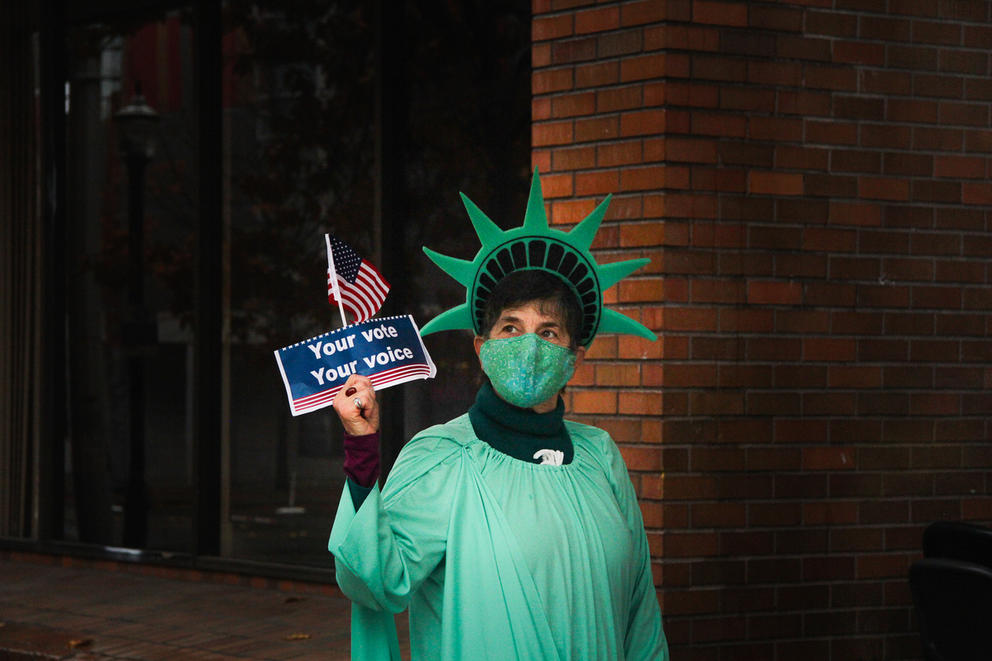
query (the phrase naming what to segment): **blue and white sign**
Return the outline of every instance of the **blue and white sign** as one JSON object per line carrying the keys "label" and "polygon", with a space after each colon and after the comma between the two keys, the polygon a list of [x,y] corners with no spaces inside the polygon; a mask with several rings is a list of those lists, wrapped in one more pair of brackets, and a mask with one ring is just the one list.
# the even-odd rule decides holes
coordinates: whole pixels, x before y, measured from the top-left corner
{"label": "blue and white sign", "polygon": [[285,385],[291,411],[295,417],[331,405],[335,396],[351,374],[367,375],[377,390],[413,380],[432,378],[436,375],[436,368],[425,347],[416,324],[410,315],[372,319],[323,334],[274,351],[275,357]]}

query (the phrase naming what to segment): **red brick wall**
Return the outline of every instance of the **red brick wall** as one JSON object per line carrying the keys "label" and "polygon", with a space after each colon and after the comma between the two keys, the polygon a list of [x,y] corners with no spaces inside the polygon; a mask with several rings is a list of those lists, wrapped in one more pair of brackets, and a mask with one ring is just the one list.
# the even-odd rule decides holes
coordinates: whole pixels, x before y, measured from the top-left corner
{"label": "red brick wall", "polygon": [[533,161],[542,171],[554,223],[575,223],[609,192],[615,197],[596,246],[601,261],[649,255],[653,264],[609,292],[609,301],[659,332],[658,343],[608,335],[597,340],[570,393],[574,416],[608,428],[621,446],[639,491],[656,563],[654,569],[674,659],[832,660],[917,658],[921,655],[906,577],[926,524],[937,519],[992,520],[992,423],[992,127],[992,2],[937,0],[828,0],[787,3],[535,0],[533,22]]}

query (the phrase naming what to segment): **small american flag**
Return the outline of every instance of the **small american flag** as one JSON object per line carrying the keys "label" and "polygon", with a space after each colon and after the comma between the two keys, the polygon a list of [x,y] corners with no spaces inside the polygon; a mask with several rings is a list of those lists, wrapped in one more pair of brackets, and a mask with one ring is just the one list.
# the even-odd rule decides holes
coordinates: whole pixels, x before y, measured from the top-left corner
{"label": "small american flag", "polygon": [[378,312],[387,296],[390,286],[374,265],[363,259],[347,244],[330,234],[326,235],[328,255],[328,300],[332,303],[338,303],[342,310],[346,310],[356,319],[351,323],[359,323],[372,317]]}

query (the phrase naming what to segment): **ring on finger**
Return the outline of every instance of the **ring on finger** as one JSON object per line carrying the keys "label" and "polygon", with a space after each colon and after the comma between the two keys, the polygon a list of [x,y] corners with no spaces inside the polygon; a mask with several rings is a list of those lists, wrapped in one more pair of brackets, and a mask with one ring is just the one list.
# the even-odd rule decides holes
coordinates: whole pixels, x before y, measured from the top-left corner
{"label": "ring on finger", "polygon": [[364,407],[362,399],[356,397],[353,401],[354,404],[356,408],[361,409]]}

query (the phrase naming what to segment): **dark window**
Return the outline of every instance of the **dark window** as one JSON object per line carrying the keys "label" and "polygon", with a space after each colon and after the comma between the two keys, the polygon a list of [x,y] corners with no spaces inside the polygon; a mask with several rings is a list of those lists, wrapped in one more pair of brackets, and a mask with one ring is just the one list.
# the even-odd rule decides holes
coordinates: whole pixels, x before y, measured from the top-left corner
{"label": "dark window", "polygon": [[[151,12],[95,10],[66,24],[66,180],[68,439],[65,463],[66,508],[61,539],[191,553],[202,552],[204,511],[220,511],[217,552],[226,557],[329,567],[325,540],[342,483],[340,433],[331,409],[292,417],[272,351],[339,326],[338,308],[327,301],[324,232],[333,232],[377,265],[394,286],[381,314],[413,314],[419,325],[464,300],[464,290],[423,256],[421,246],[470,260],[480,247],[457,193],[462,190],[502,227],[519,226],[525,209],[530,173],[530,2],[400,3],[351,0],[296,2],[232,0],[223,4],[222,24],[205,27],[190,8]],[[382,392],[386,467],[413,432],[463,413],[475,398],[476,362],[468,333],[425,337],[440,376]],[[146,163],[121,151],[114,116],[139,94],[158,115],[156,153]],[[203,93],[197,38],[219,41],[221,90],[215,97]],[[204,362],[202,335],[204,307],[220,327],[219,354]],[[204,196],[218,171],[222,192],[217,217],[204,217]],[[197,452],[197,438],[221,459],[219,470]],[[205,499],[195,487],[204,480],[221,487]],[[218,418],[217,433],[203,439],[204,419]],[[215,243],[200,241],[209,227],[220,235]],[[220,135],[203,133],[216,116]],[[219,264],[219,282],[203,275]],[[213,162],[209,144],[221,145]]]}

